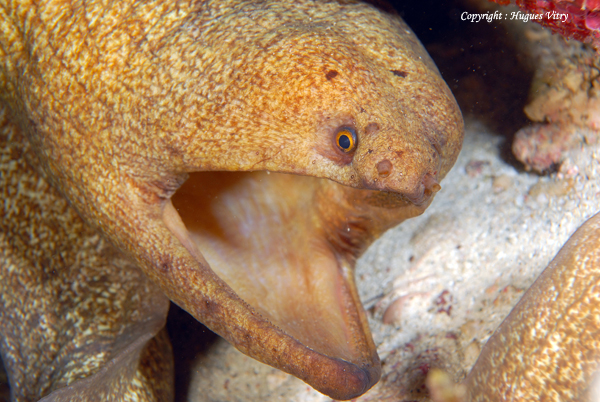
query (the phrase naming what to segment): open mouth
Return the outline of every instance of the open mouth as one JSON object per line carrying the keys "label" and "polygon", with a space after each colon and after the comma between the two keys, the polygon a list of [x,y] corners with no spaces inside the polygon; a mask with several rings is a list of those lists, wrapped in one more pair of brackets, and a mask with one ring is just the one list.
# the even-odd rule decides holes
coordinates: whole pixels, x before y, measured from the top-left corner
{"label": "open mouth", "polygon": [[[378,381],[380,374],[380,363],[354,282],[354,268],[356,257],[382,232],[399,221],[422,212],[426,206],[414,207],[394,194],[352,189],[324,179],[265,172],[243,173],[217,172],[203,172],[192,174],[172,198],[172,205],[165,208],[163,219],[170,230],[199,262],[206,261],[212,270],[265,322],[264,331],[252,335],[258,337],[271,337],[280,330],[298,343],[293,356],[278,368],[296,375],[322,392],[339,399],[348,399],[363,393]],[[322,359],[325,364],[315,363],[310,374],[303,366],[298,369],[294,367],[296,359]],[[226,336],[239,349],[246,351],[245,341]],[[255,357],[272,364],[273,360],[260,355]],[[338,373],[329,373],[327,366],[333,366]],[[265,350],[265,355],[281,351]]]}

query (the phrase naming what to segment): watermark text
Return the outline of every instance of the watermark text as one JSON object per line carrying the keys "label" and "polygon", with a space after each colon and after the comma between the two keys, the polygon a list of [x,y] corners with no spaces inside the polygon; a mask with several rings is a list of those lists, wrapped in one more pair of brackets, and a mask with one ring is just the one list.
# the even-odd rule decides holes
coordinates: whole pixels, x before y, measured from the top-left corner
{"label": "watermark text", "polygon": [[461,21],[468,21],[477,23],[483,21],[490,23],[496,20],[520,20],[524,22],[546,19],[549,20],[558,20],[564,23],[568,20],[569,16],[567,13],[559,13],[555,11],[551,11],[544,13],[529,13],[518,11],[507,13],[499,11],[480,13],[470,13],[465,11],[461,15]]}

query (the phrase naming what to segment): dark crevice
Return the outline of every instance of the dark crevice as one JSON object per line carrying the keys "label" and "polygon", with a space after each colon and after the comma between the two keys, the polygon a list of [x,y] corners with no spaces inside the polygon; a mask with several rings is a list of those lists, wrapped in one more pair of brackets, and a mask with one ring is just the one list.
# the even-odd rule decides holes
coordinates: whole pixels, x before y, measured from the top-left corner
{"label": "dark crevice", "polygon": [[397,11],[415,32],[430,54],[454,95],[466,119],[473,117],[482,122],[493,131],[505,137],[503,152],[507,162],[514,161],[510,148],[515,132],[530,123],[522,110],[527,101],[529,88],[533,77],[533,72],[528,55],[520,52],[501,22],[495,21],[489,23],[484,21],[477,23],[461,20],[461,15],[464,11],[471,13],[481,12],[469,6],[469,2],[456,0],[444,2],[429,0],[416,2],[391,2]]}
{"label": "dark crevice", "polygon": [[8,402],[10,399],[10,389],[9,387],[7,373],[1,358],[0,359],[0,402]]}
{"label": "dark crevice", "polygon": [[209,349],[220,337],[211,331],[188,313],[172,302],[167,320],[167,328],[172,345],[174,358],[175,374],[175,402],[183,402],[188,400],[188,395],[194,361],[206,353]]}

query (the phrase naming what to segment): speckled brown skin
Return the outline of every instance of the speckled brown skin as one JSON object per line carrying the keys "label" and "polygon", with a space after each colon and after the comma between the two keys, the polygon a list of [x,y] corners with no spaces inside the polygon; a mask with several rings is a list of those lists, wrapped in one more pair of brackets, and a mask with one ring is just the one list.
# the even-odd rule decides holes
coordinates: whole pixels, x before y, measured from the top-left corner
{"label": "speckled brown skin", "polygon": [[51,401],[107,401],[109,395],[135,396],[144,401],[164,401],[172,398],[173,368],[170,344],[165,330],[155,337],[164,325],[169,303],[157,286],[153,284],[126,258],[86,225],[62,197],[40,177],[27,160],[35,160],[26,141],[17,128],[8,122],[6,112],[3,108],[0,112],[0,186],[2,193],[0,228],[0,354],[9,375],[12,401]]}
{"label": "speckled brown skin", "polygon": [[472,401],[516,400],[521,401],[596,401],[599,395],[590,395],[594,381],[597,382],[600,368],[600,258],[600,214],[596,214],[579,228],[528,291],[488,342],[465,382]]}
{"label": "speckled brown skin", "polygon": [[468,376],[460,385],[453,384],[449,376],[438,370],[431,372],[427,380],[432,399],[436,402],[536,401],[597,401],[600,396],[600,248],[600,212],[583,224],[571,237],[531,287],[488,341]]}
{"label": "speckled brown skin", "polygon": [[[379,379],[379,362],[353,282],[354,261],[370,242],[389,227],[424,211],[459,152],[463,134],[462,118],[453,97],[415,36],[397,16],[385,13],[368,4],[351,1],[287,2],[224,1],[126,1],[52,2],[4,1],[0,10],[0,97],[14,123],[24,132],[39,160],[35,165],[90,225],[100,230],[119,249],[136,260],[144,272],[174,301],[246,354],[295,375],[334,398],[347,399],[363,393]],[[215,239],[202,233],[222,231],[224,222],[242,231],[244,222],[207,218],[215,212],[197,207],[198,219],[213,222],[194,233],[187,230],[195,217],[182,221],[170,199],[190,171],[278,171],[327,179],[310,184],[298,178],[285,182],[264,177],[258,188],[261,194],[250,202],[258,213],[282,210],[281,217],[304,219],[298,236],[288,236],[288,224],[265,235],[264,245],[286,240],[284,257],[265,272],[274,287],[278,285],[276,266],[283,272],[292,266],[304,287],[298,300],[334,301],[333,313],[321,305],[318,316],[341,326],[330,331],[324,322],[312,337],[298,324],[283,325],[289,313],[256,304],[261,295],[248,302],[236,294],[253,295],[224,280],[203,257],[213,252],[205,246]],[[356,130],[358,147],[346,154],[335,145],[335,135],[340,126]],[[254,252],[235,241],[219,265],[230,266],[232,253],[240,252],[241,260]],[[286,295],[292,288],[261,290]],[[289,242],[303,239],[297,253]],[[298,323],[308,314],[306,309],[299,313]],[[246,272],[238,270],[235,276],[245,278]],[[239,194],[254,196],[242,187]],[[198,193],[206,194],[210,188],[200,188]]]}

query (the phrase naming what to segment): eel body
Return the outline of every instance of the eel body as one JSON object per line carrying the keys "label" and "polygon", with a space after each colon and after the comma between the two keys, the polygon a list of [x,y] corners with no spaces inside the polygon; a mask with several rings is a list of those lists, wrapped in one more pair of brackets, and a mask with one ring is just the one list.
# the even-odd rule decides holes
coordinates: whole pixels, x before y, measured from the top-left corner
{"label": "eel body", "polygon": [[8,120],[5,109],[0,117],[0,181],[4,203],[0,223],[0,327],[2,360],[9,376],[11,399],[15,401],[36,401],[45,396],[44,401],[106,401],[117,395],[124,400],[136,397],[142,400],[171,400],[173,395],[173,364],[170,345],[166,331],[159,332],[164,325],[169,303],[158,287],[149,281],[135,265],[81,220],[63,197],[43,180],[27,160],[34,157],[25,139]]}
{"label": "eel body", "polygon": [[[398,16],[365,3],[350,1],[48,1],[36,2],[4,0],[0,9],[0,101],[2,108],[2,175],[4,196],[1,242],[0,350],[8,371],[13,400],[102,400],[131,394],[141,400],[169,400],[169,345],[159,331],[165,319],[167,297],[250,356],[292,374],[335,399],[350,399],[367,391],[380,377],[380,364],[354,284],[353,270],[356,258],[385,230],[425,210],[457,157],[463,138],[463,119],[451,93],[418,40]],[[144,380],[153,376],[163,379],[154,391]]]}
{"label": "eel body", "polygon": [[428,378],[428,383],[434,402],[534,401],[597,401],[600,396],[600,346],[598,342],[600,330],[600,212],[583,224],[571,237],[522,298],[486,344],[467,378],[458,385],[452,383],[448,376],[436,369]]}
{"label": "eel body", "polygon": [[571,237],[486,344],[478,360],[464,383],[469,390],[472,401],[516,400],[523,401],[598,401],[600,367],[600,214],[596,214],[581,226]]}

